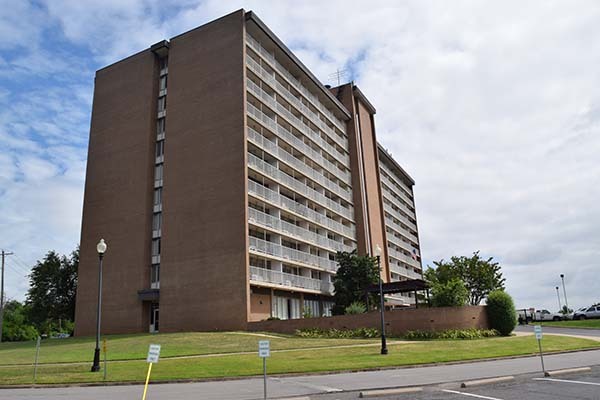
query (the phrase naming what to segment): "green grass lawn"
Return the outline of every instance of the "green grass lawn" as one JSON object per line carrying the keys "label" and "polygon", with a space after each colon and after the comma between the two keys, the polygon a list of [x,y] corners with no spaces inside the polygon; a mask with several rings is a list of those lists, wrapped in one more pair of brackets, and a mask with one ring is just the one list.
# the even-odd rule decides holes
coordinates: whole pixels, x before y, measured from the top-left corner
{"label": "green grass lawn", "polygon": [[[271,349],[278,350],[317,347],[325,347],[373,343],[377,340],[345,339],[320,339],[300,338],[288,335],[270,334],[266,338],[256,334],[242,332],[212,333],[190,332],[192,333],[116,335],[106,336],[107,344],[107,357],[108,361],[146,359],[149,344],[162,344],[161,358],[167,357],[224,353],[249,352],[257,351],[258,340],[268,339],[271,343]],[[65,339],[48,339],[42,341],[39,357],[39,363],[59,363],[88,361],[95,347],[95,337],[76,337]],[[35,356],[35,342],[19,342],[17,343],[0,343],[0,365],[23,364],[32,364]]]}
{"label": "green grass lawn", "polygon": [[[273,351],[267,362],[269,373],[274,374],[351,370],[468,360],[496,357],[537,354],[537,343],[533,336],[514,337],[473,340],[414,342],[388,345],[389,354],[381,357],[378,345],[356,347],[309,349],[294,351]],[[180,379],[199,379],[258,375],[262,374],[262,364],[257,354],[220,354],[212,356],[177,359],[162,358],[153,368],[152,381]],[[163,341],[162,355],[194,351],[193,346],[186,344],[186,337],[191,335],[199,347],[197,354],[213,353],[217,350],[256,352],[258,337],[252,336],[246,341],[246,334],[190,334],[158,335],[148,338],[144,335],[126,336],[111,339],[128,340],[130,344],[138,340],[144,340],[146,344],[138,346],[137,352],[123,347],[124,353],[136,358],[147,350],[146,343]],[[90,373],[90,357],[93,352],[93,342],[88,338],[83,364],[43,365],[39,367],[37,383],[102,382],[103,373]],[[108,363],[108,381],[143,381],[148,366],[142,359]],[[365,341],[325,339],[303,339],[287,337],[270,338],[273,349],[307,348],[330,345],[328,347],[350,343],[377,343],[377,340]],[[600,342],[577,338],[545,335],[543,341],[544,350],[548,352],[564,350],[574,350],[600,347]],[[0,366],[0,385],[32,383],[33,368],[29,366]],[[1,345],[0,350],[0,361],[5,362],[5,351],[16,351],[4,348],[16,345]],[[176,338],[179,350],[170,350],[171,344],[165,339],[172,336]],[[70,339],[76,348],[84,344],[86,339]],[[65,358],[59,349],[53,349],[56,358]],[[64,340],[64,344],[58,346],[65,350],[69,348],[68,340]],[[47,362],[55,361],[53,357],[47,357]],[[236,346],[232,342],[241,342]]]}
{"label": "green grass lawn", "polygon": [[548,326],[559,327],[579,328],[592,329],[600,329],[600,319],[590,319],[588,320],[578,320],[556,321],[542,322],[542,325]]}

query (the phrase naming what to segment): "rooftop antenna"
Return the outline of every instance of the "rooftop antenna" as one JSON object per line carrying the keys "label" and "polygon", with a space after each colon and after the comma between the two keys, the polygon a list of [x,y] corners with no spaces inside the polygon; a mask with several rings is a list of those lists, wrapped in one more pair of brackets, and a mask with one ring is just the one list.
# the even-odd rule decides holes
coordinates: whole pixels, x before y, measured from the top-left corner
{"label": "rooftop antenna", "polygon": [[329,75],[330,80],[337,80],[337,85],[339,86],[341,83],[342,78],[345,78],[348,74],[349,71],[346,69],[340,69],[338,68],[335,73]]}

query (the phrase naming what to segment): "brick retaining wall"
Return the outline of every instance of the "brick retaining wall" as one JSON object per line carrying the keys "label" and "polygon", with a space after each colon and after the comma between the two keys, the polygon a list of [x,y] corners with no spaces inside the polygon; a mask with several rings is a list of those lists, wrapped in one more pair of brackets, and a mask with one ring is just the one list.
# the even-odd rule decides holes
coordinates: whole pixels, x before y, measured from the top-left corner
{"label": "brick retaining wall", "polygon": [[[430,330],[463,329],[471,328],[488,329],[489,325],[485,306],[467,306],[461,307],[421,308],[398,309],[385,312],[386,333],[392,335],[400,335],[409,330]],[[377,310],[368,313],[355,315],[344,315],[328,317],[262,321],[248,323],[248,330],[284,333],[293,333],[298,329],[308,328],[335,329],[380,328],[380,314]]]}

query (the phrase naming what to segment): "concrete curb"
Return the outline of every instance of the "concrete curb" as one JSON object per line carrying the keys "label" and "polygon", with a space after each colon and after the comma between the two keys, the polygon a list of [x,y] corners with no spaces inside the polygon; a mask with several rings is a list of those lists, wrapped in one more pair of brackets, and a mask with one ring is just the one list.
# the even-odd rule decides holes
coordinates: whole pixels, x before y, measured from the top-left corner
{"label": "concrete curb", "polygon": [[561,375],[566,374],[584,372],[590,372],[592,368],[588,367],[577,367],[579,368],[560,369],[562,370],[547,371],[545,372],[545,376],[549,377]]}
{"label": "concrete curb", "polygon": [[414,393],[420,392],[424,389],[421,387],[407,387],[403,388],[383,389],[375,390],[361,391],[359,394],[359,398],[366,398],[392,395]]}
{"label": "concrete curb", "polygon": [[462,382],[460,386],[462,388],[467,388],[475,386],[498,383],[506,382],[514,380],[516,378],[513,376],[501,376],[503,377],[498,377],[482,379]]}

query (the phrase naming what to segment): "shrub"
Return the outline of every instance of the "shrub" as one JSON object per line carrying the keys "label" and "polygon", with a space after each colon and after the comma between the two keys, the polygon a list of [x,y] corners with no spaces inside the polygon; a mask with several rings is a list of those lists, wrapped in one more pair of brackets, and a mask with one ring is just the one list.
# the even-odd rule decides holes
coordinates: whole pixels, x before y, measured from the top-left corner
{"label": "shrub", "polygon": [[497,290],[490,293],[487,298],[487,311],[489,322],[491,327],[499,331],[501,335],[506,336],[510,335],[517,323],[517,319],[516,312],[513,300],[511,296],[505,292],[500,290]]}
{"label": "shrub", "polygon": [[375,328],[360,328],[352,330],[345,330],[335,329],[335,328],[326,330],[319,328],[304,328],[302,329],[296,330],[296,335],[305,338],[374,338],[379,337],[379,330]]}
{"label": "shrub", "polygon": [[408,331],[402,337],[407,340],[468,340],[499,336],[499,332],[493,329],[487,330],[471,328],[473,329],[454,329],[438,331],[426,331],[422,330]]}
{"label": "shrub", "polygon": [[432,300],[432,305],[435,307],[457,307],[464,306],[467,302],[469,298],[469,292],[462,280],[455,278],[445,283],[434,283],[431,288]]}
{"label": "shrub", "polygon": [[361,314],[366,312],[366,307],[363,303],[359,302],[352,302],[350,305],[345,308],[345,314]]}

